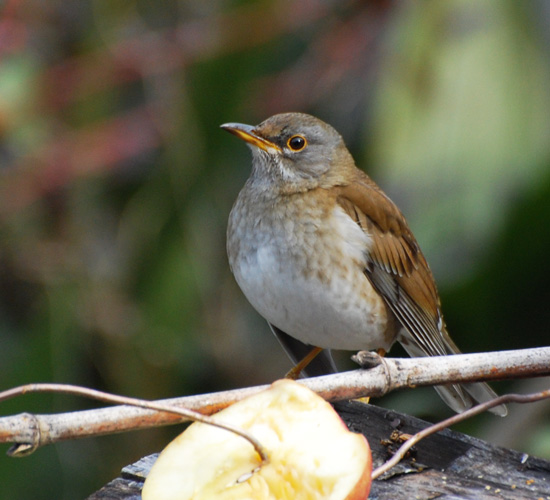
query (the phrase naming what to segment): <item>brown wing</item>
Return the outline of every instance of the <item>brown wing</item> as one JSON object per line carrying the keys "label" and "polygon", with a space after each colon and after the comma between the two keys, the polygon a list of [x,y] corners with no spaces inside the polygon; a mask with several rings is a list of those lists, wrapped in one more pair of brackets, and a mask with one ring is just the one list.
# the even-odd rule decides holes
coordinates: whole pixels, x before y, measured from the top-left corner
{"label": "brown wing", "polygon": [[[373,286],[382,296],[387,304],[404,328],[406,333],[398,339],[411,356],[456,354],[460,352],[446,331],[440,309],[440,300],[432,274],[424,257],[402,214],[395,205],[366,174],[358,170],[357,179],[351,185],[337,187],[337,201],[350,217],[354,220],[372,237],[373,243],[369,253],[369,262],[365,274]],[[472,406],[472,399],[479,402],[487,401],[497,396],[486,383],[462,384],[434,387],[446,403],[458,413]],[[501,405],[490,410],[498,415],[504,416],[508,413],[505,406]]]}
{"label": "brown wing", "polygon": [[423,255],[402,214],[392,201],[366,175],[361,173],[355,183],[337,188],[338,202],[347,213],[372,237],[373,243],[369,256],[370,264],[365,272],[372,284],[383,297],[392,311],[411,336],[410,340],[426,355],[441,355],[450,353],[454,350],[444,337],[439,297],[432,274]]}

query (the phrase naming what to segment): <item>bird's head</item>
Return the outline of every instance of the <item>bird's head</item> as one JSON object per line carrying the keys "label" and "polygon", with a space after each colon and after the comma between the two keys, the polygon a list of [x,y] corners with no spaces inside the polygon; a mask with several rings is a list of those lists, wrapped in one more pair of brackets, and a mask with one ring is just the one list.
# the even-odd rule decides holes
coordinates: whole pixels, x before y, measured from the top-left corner
{"label": "bird's head", "polygon": [[313,116],[301,113],[285,113],[272,116],[256,126],[228,122],[220,127],[245,141],[251,147],[253,155],[253,167],[252,176],[255,180],[277,185],[283,192],[302,191],[319,187],[330,187],[343,183],[354,163],[352,158],[346,147],[342,138],[334,128]]}

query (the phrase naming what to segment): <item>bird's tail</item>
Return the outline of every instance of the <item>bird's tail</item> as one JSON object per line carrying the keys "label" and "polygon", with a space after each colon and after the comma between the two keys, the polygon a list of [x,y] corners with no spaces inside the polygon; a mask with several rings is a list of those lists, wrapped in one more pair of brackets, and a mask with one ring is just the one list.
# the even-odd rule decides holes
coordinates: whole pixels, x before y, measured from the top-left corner
{"label": "bird's tail", "polygon": [[[470,408],[477,403],[482,403],[494,399],[498,396],[487,383],[481,382],[472,383],[445,385],[434,386],[435,389],[446,404],[458,414]],[[411,357],[436,355],[438,354],[427,353],[422,350],[419,345],[413,342],[400,341],[404,348]],[[461,352],[451,339],[444,329],[442,335],[447,352],[446,354],[460,354]],[[499,405],[489,410],[495,414],[503,417],[507,415],[507,409],[505,405]]]}

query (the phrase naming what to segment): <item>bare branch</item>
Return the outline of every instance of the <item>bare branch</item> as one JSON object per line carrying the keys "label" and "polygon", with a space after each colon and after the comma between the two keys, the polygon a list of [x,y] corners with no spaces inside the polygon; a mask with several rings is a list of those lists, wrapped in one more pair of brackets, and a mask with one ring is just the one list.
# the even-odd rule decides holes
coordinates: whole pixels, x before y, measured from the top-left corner
{"label": "bare branch", "polygon": [[[397,389],[438,384],[521,378],[550,375],[550,348],[533,349],[424,358],[380,358],[375,355],[362,356],[370,358],[370,368],[299,381],[328,401],[336,401],[369,396],[376,397]],[[92,436],[96,436],[177,423],[189,420],[178,415],[147,409],[124,406],[113,407],[51,415],[33,415],[28,413],[0,418],[0,443],[16,443],[15,451],[21,454],[21,450],[33,451],[38,447],[59,441]],[[267,385],[230,391],[157,401],[153,404],[167,405],[194,410],[206,415],[212,414],[244,398],[267,388]],[[41,386],[37,384],[9,390],[0,394],[0,400],[37,389]]]}
{"label": "bare branch", "polygon": [[[252,436],[241,429],[229,424],[217,421],[213,418],[186,408],[178,408],[172,405],[158,402],[150,402],[145,400],[124,396],[115,395],[101,391],[67,384],[50,384],[30,384],[11,389],[0,393],[0,402],[26,393],[41,392],[52,392],[76,395],[111,403],[152,410],[156,412],[164,412],[177,415],[188,420],[197,421],[223,429],[238,435],[249,441],[259,455],[262,462],[267,462],[267,454],[261,444]],[[9,455],[13,457],[21,457],[31,454],[41,443],[35,442],[17,445],[10,450]]]}

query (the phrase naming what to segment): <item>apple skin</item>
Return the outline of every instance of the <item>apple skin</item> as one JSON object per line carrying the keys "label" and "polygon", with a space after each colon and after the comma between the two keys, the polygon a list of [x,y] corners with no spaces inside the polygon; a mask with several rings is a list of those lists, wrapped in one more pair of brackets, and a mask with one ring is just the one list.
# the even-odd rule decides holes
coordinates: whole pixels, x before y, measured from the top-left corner
{"label": "apple skin", "polygon": [[209,499],[232,500],[365,500],[369,494],[371,482],[372,460],[370,449],[366,437],[351,432],[330,404],[297,382],[281,379],[272,384],[270,388],[235,404],[218,413],[215,418],[240,428],[254,436],[268,452],[268,462],[262,464],[257,453],[246,440],[230,432],[203,423],[194,423],[166,447],[149,473],[142,492],[142,500],[205,500]]}
{"label": "apple skin", "polygon": [[346,500],[366,500],[369,495],[372,482],[372,457],[368,443],[367,439],[362,434],[361,436],[365,442],[366,447],[368,450],[367,461],[365,465],[365,468],[361,477],[353,489],[346,498]]}

